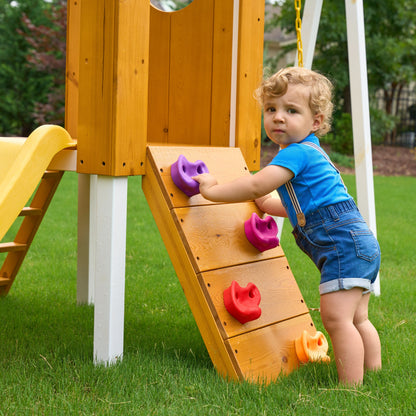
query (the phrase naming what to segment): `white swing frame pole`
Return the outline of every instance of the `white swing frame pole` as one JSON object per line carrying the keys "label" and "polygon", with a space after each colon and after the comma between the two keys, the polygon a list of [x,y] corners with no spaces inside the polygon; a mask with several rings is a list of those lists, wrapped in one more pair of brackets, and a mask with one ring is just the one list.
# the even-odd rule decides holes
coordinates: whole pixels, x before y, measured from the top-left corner
{"label": "white swing frame pole", "polygon": [[[350,86],[353,129],[354,149],[357,197],[357,202],[359,209],[374,235],[377,235],[375,205],[373,173],[371,136],[367,72],[363,4],[363,0],[345,0],[347,29]],[[375,295],[380,295],[380,281],[378,277],[374,285]]]}

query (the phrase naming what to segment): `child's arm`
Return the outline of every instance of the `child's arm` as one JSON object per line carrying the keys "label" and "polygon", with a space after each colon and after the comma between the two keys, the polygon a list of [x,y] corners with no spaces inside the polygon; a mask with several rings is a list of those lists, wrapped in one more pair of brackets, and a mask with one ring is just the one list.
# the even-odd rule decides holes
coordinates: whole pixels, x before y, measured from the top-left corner
{"label": "child's arm", "polygon": [[241,177],[231,182],[223,184],[218,184],[215,178],[210,174],[205,174],[199,175],[193,178],[200,183],[199,190],[203,197],[212,201],[219,202],[241,202],[249,200],[254,200],[263,197],[287,182],[293,177],[293,173],[288,169],[275,165],[269,165],[264,168],[255,174]]}
{"label": "child's arm", "polygon": [[272,197],[270,194],[263,197],[256,199],[255,201],[258,207],[264,212],[272,216],[287,217],[287,213],[280,199],[279,198]]}

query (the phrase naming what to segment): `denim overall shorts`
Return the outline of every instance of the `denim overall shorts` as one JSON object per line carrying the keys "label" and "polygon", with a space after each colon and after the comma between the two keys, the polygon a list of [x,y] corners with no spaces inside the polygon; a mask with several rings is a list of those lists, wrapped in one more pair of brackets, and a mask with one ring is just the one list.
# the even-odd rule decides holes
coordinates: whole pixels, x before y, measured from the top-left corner
{"label": "denim overall shorts", "polygon": [[293,232],[297,244],[313,261],[321,273],[320,289],[320,295],[336,291],[351,289],[355,287],[363,288],[365,293],[374,292],[373,284],[378,274],[380,263],[380,248],[377,240],[361,215],[353,199],[349,199],[330,206],[324,207],[306,215],[306,222],[304,226],[296,225]]}

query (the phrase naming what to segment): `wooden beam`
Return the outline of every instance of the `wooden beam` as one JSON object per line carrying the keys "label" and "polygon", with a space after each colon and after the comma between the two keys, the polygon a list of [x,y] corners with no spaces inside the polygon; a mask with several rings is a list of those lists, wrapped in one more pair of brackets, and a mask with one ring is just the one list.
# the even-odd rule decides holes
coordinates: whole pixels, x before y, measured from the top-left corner
{"label": "wooden beam", "polygon": [[80,24],[80,69],[79,92],[78,145],[78,172],[85,173],[115,176],[122,176],[144,174],[144,169],[147,135],[148,50],[149,46],[149,12],[150,8],[148,0],[91,0],[82,2]]}

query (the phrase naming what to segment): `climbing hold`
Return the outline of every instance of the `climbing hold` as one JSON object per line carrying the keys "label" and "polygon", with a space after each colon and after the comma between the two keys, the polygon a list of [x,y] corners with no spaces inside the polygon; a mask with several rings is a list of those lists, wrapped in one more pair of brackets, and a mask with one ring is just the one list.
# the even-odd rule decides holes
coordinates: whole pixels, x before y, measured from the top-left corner
{"label": "climbing hold", "polygon": [[279,240],[277,236],[278,228],[276,223],[272,217],[268,215],[265,219],[261,219],[256,213],[253,213],[249,220],[245,221],[244,226],[246,236],[249,242],[257,249],[262,252],[273,248],[279,245]]}
{"label": "climbing hold", "polygon": [[223,295],[224,304],[227,311],[242,324],[257,319],[261,316],[261,309],[259,306],[261,299],[261,295],[259,290],[255,284],[250,283],[244,288],[242,287],[234,280],[228,288],[224,290]]}
{"label": "climbing hold", "polygon": [[191,177],[210,172],[204,162],[198,160],[194,163],[190,162],[182,155],[180,155],[177,161],[171,165],[171,176],[173,181],[177,187],[181,190],[189,197],[199,193],[199,183]]}
{"label": "climbing hold", "polygon": [[322,361],[325,362],[329,362],[331,358],[327,355],[328,347],[328,343],[323,333],[318,330],[315,335],[311,336],[305,329],[302,335],[295,340],[295,348],[298,359],[301,363],[314,362]]}

